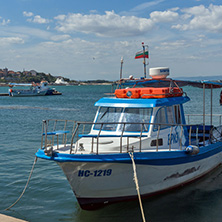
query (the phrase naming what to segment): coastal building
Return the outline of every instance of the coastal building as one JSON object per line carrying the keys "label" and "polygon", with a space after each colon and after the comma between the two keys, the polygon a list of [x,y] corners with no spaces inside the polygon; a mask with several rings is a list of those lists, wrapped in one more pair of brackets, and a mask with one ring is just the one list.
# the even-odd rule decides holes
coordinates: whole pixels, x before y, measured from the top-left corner
{"label": "coastal building", "polygon": [[16,73],[14,71],[10,70],[8,71],[8,75],[10,75],[14,76]]}
{"label": "coastal building", "polygon": [[3,77],[4,75],[4,73],[1,69],[0,71],[0,77]]}
{"label": "coastal building", "polygon": [[66,85],[69,83],[65,81],[64,81],[63,77],[58,77],[55,82],[55,84],[62,85]]}
{"label": "coastal building", "polygon": [[8,72],[8,69],[6,68],[2,70],[4,71],[3,72],[4,76],[7,76]]}
{"label": "coastal building", "polygon": [[34,70],[30,70],[30,72],[32,76],[36,76],[37,74],[38,73]]}

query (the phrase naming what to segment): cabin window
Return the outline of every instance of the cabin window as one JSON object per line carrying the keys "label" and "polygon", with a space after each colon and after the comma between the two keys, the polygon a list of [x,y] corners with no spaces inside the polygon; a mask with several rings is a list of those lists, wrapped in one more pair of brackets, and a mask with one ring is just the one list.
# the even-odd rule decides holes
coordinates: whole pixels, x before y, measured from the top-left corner
{"label": "cabin window", "polygon": [[[127,122],[130,124],[126,124],[125,127],[124,131],[139,132],[137,131],[141,132],[141,128],[142,130],[147,132],[149,128],[149,124],[152,111],[152,109],[150,108],[146,109],[140,108],[125,108],[121,122]],[[119,129],[120,131],[123,130],[123,125],[122,123]],[[142,126],[142,123],[147,123],[143,125]],[[139,124],[134,124],[134,123],[138,123]],[[143,126],[143,130],[141,127]]]}
{"label": "cabin window", "polygon": [[156,116],[155,121],[156,124],[161,124],[161,125],[154,125],[154,130],[158,130],[158,127],[160,126],[160,129],[163,129],[168,128],[166,127],[168,126],[163,124],[167,124],[166,114],[165,107],[163,107],[159,109]]}
{"label": "cabin window", "polygon": [[[97,115],[96,123],[109,123],[103,125],[102,130],[115,131],[117,126],[117,124],[112,124],[118,122],[119,122],[120,116],[121,116],[122,108],[105,107],[101,107],[99,110],[98,117]],[[101,124],[95,124],[94,127],[94,129],[100,130],[101,126]]]}
{"label": "cabin window", "polygon": [[175,120],[177,124],[181,124],[182,123],[181,119],[180,106],[178,105],[176,105],[174,106]]}
{"label": "cabin window", "polygon": [[174,118],[172,106],[168,107],[166,107],[167,112],[167,116],[168,124],[174,124]]}
{"label": "cabin window", "polygon": [[[163,107],[159,109],[156,115],[155,122],[155,123],[162,124],[164,124],[160,126],[160,129],[164,129],[168,127],[171,127],[169,126],[175,124],[180,124],[182,123],[181,118],[180,106],[178,105],[174,105],[176,106]],[[158,130],[158,127],[159,125],[154,125],[154,130]],[[165,124],[170,124],[168,125],[164,125]]]}

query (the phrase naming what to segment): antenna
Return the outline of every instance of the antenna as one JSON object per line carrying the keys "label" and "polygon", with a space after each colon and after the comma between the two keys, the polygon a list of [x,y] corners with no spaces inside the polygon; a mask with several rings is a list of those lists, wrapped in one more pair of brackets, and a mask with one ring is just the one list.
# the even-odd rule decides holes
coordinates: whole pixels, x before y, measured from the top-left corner
{"label": "antenna", "polygon": [[121,57],[121,61],[120,74],[120,81],[122,79],[122,75],[123,63],[123,57]]}

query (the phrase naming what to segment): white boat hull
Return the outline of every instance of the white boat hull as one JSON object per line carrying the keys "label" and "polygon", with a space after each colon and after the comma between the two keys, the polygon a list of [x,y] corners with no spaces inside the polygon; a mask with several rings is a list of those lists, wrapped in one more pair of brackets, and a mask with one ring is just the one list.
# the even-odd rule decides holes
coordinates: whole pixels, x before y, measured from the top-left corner
{"label": "white boat hull", "polygon": [[[133,199],[137,198],[137,194],[135,184],[133,180],[133,169],[131,163],[106,163],[108,162],[101,163],[97,162],[95,163],[85,162],[57,162],[64,172],[79,203],[83,209],[93,209],[109,203],[127,200],[128,199]],[[136,168],[140,190],[142,197],[151,196],[158,193],[166,191],[185,184],[197,179],[203,176],[221,164],[221,152],[200,160],[181,164],[164,165],[136,164]]]}

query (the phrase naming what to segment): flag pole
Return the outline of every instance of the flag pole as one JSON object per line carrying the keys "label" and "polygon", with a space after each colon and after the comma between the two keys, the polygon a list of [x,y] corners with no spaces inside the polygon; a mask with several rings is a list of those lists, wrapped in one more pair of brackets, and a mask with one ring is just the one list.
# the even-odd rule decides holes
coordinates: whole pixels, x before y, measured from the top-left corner
{"label": "flag pole", "polygon": [[120,74],[120,81],[122,79],[122,75],[123,63],[123,57],[121,57],[121,61]]}
{"label": "flag pole", "polygon": [[143,54],[144,62],[143,60],[144,68],[144,78],[146,78],[146,66],[145,53],[145,46],[143,41],[142,43],[143,50]]}

